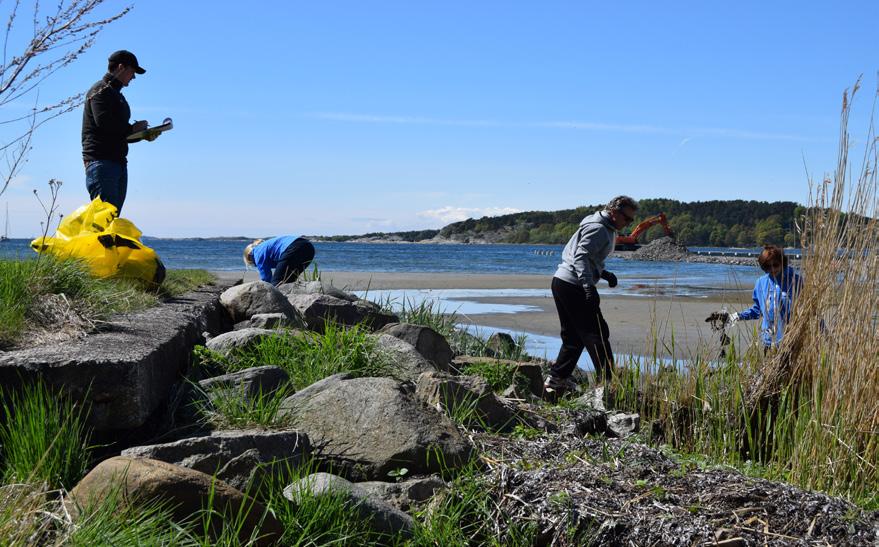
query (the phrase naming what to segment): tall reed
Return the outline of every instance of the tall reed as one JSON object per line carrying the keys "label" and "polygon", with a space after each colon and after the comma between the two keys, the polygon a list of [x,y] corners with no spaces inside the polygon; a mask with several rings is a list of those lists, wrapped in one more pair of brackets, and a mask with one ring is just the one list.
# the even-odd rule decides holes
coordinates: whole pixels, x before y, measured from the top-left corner
{"label": "tall reed", "polygon": [[838,163],[832,177],[817,184],[810,181],[810,205],[804,218],[798,219],[804,251],[800,268],[804,283],[794,299],[792,316],[779,347],[766,353],[754,345],[730,348],[723,362],[697,355],[682,372],[656,361],[646,366],[634,360],[622,367],[610,390],[612,402],[620,407],[640,410],[646,418],[657,420],[664,441],[683,451],[703,453],[716,460],[759,469],[761,475],[784,479],[801,486],[846,496],[868,507],[879,507],[879,265],[879,201],[877,197],[877,139],[871,122],[860,167],[852,173],[848,124],[856,86],[843,99]]}

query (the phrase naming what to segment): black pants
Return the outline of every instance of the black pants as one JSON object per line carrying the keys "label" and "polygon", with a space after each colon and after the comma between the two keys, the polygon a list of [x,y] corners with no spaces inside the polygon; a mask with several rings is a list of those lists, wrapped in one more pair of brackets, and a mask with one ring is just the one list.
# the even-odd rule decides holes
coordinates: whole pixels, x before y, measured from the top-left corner
{"label": "black pants", "polygon": [[562,346],[555,363],[550,370],[552,375],[561,378],[568,378],[575,368],[584,348],[588,351],[594,366],[598,381],[611,379],[613,369],[614,359],[609,340],[609,329],[600,309],[600,297],[595,287],[584,288],[579,285],[571,284],[554,277],[551,286],[560,321]]}
{"label": "black pants", "polygon": [[274,285],[295,281],[302,272],[308,267],[315,255],[315,250],[311,242],[304,238],[296,238],[283,252],[273,272],[272,283]]}

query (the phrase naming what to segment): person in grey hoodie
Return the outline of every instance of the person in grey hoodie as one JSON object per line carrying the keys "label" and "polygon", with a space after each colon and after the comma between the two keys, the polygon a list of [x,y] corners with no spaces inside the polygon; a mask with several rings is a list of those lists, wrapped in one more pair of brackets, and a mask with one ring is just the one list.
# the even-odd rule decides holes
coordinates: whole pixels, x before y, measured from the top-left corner
{"label": "person in grey hoodie", "polygon": [[562,347],[545,383],[545,391],[550,392],[564,391],[573,387],[571,376],[585,347],[590,356],[599,382],[610,380],[613,373],[614,359],[609,340],[609,330],[600,308],[600,299],[596,286],[601,279],[606,280],[611,288],[617,285],[617,277],[605,268],[605,258],[614,251],[616,233],[631,223],[638,209],[637,201],[627,196],[617,196],[610,201],[603,210],[585,217],[562,251],[562,261],[553,277],[551,288],[560,320]]}

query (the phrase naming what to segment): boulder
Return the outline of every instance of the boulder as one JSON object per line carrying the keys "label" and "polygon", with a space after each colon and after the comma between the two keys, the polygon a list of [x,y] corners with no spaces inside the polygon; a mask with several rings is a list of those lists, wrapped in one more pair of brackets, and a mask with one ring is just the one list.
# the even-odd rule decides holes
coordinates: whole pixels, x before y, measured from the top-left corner
{"label": "boulder", "polygon": [[437,370],[437,366],[422,355],[412,344],[386,333],[380,333],[372,335],[376,344],[376,348],[386,356],[390,362],[395,377],[399,379],[415,381],[421,373]]}
{"label": "boulder", "polygon": [[248,399],[257,398],[260,394],[264,396],[272,394],[289,380],[289,376],[282,368],[275,366],[262,366],[245,369],[241,371],[214,377],[199,381],[199,386],[208,393],[218,390],[229,390],[241,393]]}
{"label": "boulder", "polygon": [[[258,545],[275,545],[283,533],[283,525],[260,503],[252,500],[238,490],[201,472],[156,460],[118,456],[101,462],[76,485],[69,495],[75,504],[72,512],[78,517],[80,508],[93,506],[109,496],[115,496],[117,510],[123,510],[134,500],[138,502],[155,501],[165,504],[172,511],[172,518],[177,522],[186,521],[206,508],[208,501],[212,501],[211,509],[222,515],[236,515],[244,512],[244,522],[238,537],[243,543],[255,536],[259,536]],[[210,533],[217,538],[223,518],[213,518]]]}
{"label": "boulder", "polygon": [[517,345],[515,341],[510,334],[503,332],[494,332],[488,339],[486,343],[486,349],[490,355],[497,357],[504,357],[513,355],[516,349]]}
{"label": "boulder", "polygon": [[487,357],[481,357],[461,355],[455,357],[451,366],[456,369],[461,370],[470,364],[490,362],[508,365],[515,367],[517,374],[524,376],[527,380],[527,388],[530,393],[538,397],[543,396],[544,375],[543,368],[540,364],[533,362],[525,362]]}
{"label": "boulder", "polygon": [[294,294],[326,294],[352,303],[360,299],[356,296],[335,287],[329,283],[318,280],[305,282],[300,281],[279,285],[278,289],[288,297]]}
{"label": "boulder", "polygon": [[372,481],[356,483],[356,486],[367,492],[371,496],[379,498],[403,511],[408,511],[417,505],[425,502],[432,498],[437,491],[445,489],[448,485],[438,476],[433,475],[426,477],[397,482]]}
{"label": "boulder", "polygon": [[607,422],[608,436],[621,438],[625,438],[637,432],[640,426],[640,418],[639,414],[633,413],[615,413],[607,415]]}
{"label": "boulder", "polygon": [[594,435],[605,435],[608,431],[607,415],[604,411],[588,408],[575,411],[572,414],[572,420],[573,432],[579,436]]}
{"label": "boulder", "polygon": [[292,329],[305,327],[304,321],[300,320],[292,320],[288,315],[278,312],[276,313],[262,313],[254,314],[249,321],[249,326],[254,328],[271,329],[281,329],[285,328]]}
{"label": "boulder", "polygon": [[356,512],[359,518],[368,523],[374,532],[387,535],[408,538],[412,535],[414,524],[412,517],[381,499],[370,495],[367,491],[341,477],[327,473],[314,473],[286,487],[283,492],[284,497],[298,505],[302,503],[302,497],[307,494],[319,498],[329,496],[341,498]]}
{"label": "boulder", "polygon": [[154,434],[156,424],[162,423],[174,406],[169,403],[179,394],[182,376],[189,366],[193,346],[204,343],[204,333],[213,334],[229,330],[231,323],[225,310],[219,303],[218,295],[227,285],[217,284],[201,288],[141,312],[112,316],[102,325],[100,330],[83,338],[64,342],[43,344],[25,349],[0,352],[0,384],[7,391],[23,384],[39,381],[89,408],[88,423],[103,440],[115,441],[149,437]]}
{"label": "boulder", "polygon": [[121,453],[125,456],[158,460],[196,470],[210,475],[217,474],[217,478],[240,489],[245,487],[255,478],[259,479],[271,468],[282,473],[287,466],[294,468],[311,456],[311,446],[308,436],[297,431],[231,430],[214,432],[210,435],[183,439],[175,442],[129,448]]}
{"label": "boulder", "polygon": [[422,356],[435,364],[438,370],[449,372],[454,355],[450,346],[444,337],[434,330],[426,326],[403,323],[393,323],[384,326],[379,332],[383,334],[388,334],[411,344]]}
{"label": "boulder", "polygon": [[606,411],[605,400],[605,390],[604,386],[600,386],[586,390],[586,392],[575,400],[575,403],[579,406],[590,408],[601,411]]}
{"label": "boulder", "polygon": [[332,466],[333,470],[353,480],[385,479],[390,471],[404,466],[415,474],[428,474],[455,468],[469,460],[473,448],[447,417],[416,398],[411,384],[399,382],[389,378],[353,378],[345,374],[337,374],[315,383],[283,401],[279,413],[290,417],[297,428],[305,432],[315,446],[320,447],[317,457]]}
{"label": "boulder", "polygon": [[288,297],[289,301],[304,317],[311,330],[322,332],[326,321],[332,321],[338,324],[346,326],[362,325],[372,330],[380,329],[386,324],[399,321],[397,316],[384,312],[376,305],[368,301],[360,300],[353,302],[325,294],[293,294]]}
{"label": "boulder", "polygon": [[270,283],[263,281],[255,281],[231,287],[221,294],[220,301],[232,318],[233,322],[237,322],[250,319],[256,314],[273,313],[283,313],[297,328],[302,328],[304,324],[301,317],[282,293]]}
{"label": "boulder", "polygon": [[267,337],[273,337],[280,336],[284,333],[272,330],[253,328],[245,328],[238,330],[230,331],[214,337],[207,341],[206,346],[209,349],[227,356],[235,350],[245,350],[256,345],[263,339]]}
{"label": "boulder", "polygon": [[417,382],[416,395],[428,404],[443,410],[451,416],[456,416],[469,426],[475,426],[489,431],[506,432],[512,431],[519,422],[515,409],[498,398],[493,392],[485,379],[477,376],[455,376],[439,372],[427,372],[420,375]]}

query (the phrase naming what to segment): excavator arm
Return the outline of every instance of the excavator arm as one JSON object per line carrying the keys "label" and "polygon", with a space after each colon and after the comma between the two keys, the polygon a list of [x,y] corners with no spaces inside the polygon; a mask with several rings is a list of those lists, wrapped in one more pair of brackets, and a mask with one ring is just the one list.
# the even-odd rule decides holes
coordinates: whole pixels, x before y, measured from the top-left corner
{"label": "excavator arm", "polygon": [[668,224],[667,219],[664,213],[660,213],[646,219],[637,225],[629,235],[617,235],[616,240],[616,246],[621,249],[626,248],[633,248],[638,245],[638,237],[654,225],[659,224],[662,226],[667,236],[673,237],[673,232]]}

